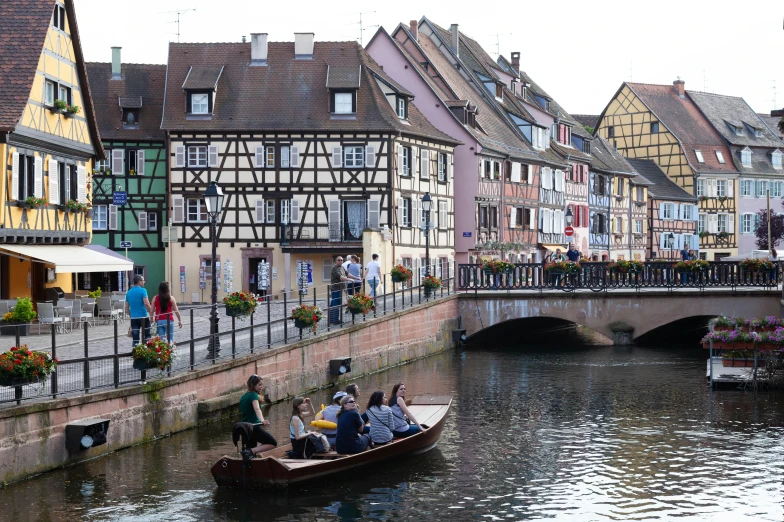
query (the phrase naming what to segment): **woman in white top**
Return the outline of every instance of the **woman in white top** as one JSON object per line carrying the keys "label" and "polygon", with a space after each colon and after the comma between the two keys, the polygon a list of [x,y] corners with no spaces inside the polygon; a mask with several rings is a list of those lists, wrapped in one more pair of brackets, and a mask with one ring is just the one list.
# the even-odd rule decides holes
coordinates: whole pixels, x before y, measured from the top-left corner
{"label": "woman in white top", "polygon": [[378,261],[378,254],[372,254],[372,261],[367,265],[366,270],[366,279],[371,289],[371,296],[374,297],[376,296],[376,289],[379,283],[381,278],[380,269],[380,265]]}

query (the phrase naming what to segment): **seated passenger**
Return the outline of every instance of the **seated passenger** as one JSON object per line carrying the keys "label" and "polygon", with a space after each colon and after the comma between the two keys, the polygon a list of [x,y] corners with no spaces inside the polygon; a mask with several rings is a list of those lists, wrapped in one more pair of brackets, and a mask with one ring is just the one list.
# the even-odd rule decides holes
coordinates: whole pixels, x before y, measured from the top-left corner
{"label": "seated passenger", "polygon": [[[357,402],[360,397],[360,389],[357,384],[352,383],[352,384],[347,385],[345,390],[347,394],[355,396],[354,397]],[[369,420],[366,412],[360,415],[364,423],[367,424]],[[370,430],[367,426],[362,433],[369,434]],[[356,403],[359,405],[359,402]]]}
{"label": "seated passenger", "polygon": [[310,430],[305,430],[305,425],[303,420],[303,416],[308,416],[313,415],[310,398],[296,397],[292,404],[292,412],[290,422],[290,438],[292,446],[292,451],[300,458],[304,458],[304,450],[308,435],[314,432]]}
{"label": "seated passenger", "polygon": [[376,391],[371,396],[367,406],[366,412],[371,421],[370,426],[370,434],[373,445],[390,443],[393,439],[393,431],[395,420],[394,415],[390,407],[386,405],[386,394],[382,391]]}
{"label": "seated passenger", "polygon": [[[323,420],[333,422],[337,424],[337,414],[341,408],[341,399],[348,394],[343,391],[337,391],[333,397],[333,404],[329,405],[316,415],[316,420]],[[321,433],[327,436],[327,438],[331,446],[335,446],[337,430],[337,428],[322,428]]]}
{"label": "seated passenger", "polygon": [[[405,402],[405,395],[406,391],[405,384],[399,383],[394,386],[392,392],[392,397],[390,402],[393,415],[394,415],[395,423],[393,431],[396,438],[403,438],[413,435],[422,431],[422,427],[408,409]],[[413,423],[410,426],[409,422]]]}
{"label": "seated passenger", "polygon": [[362,433],[365,427],[357,410],[356,403],[356,399],[351,395],[345,395],[341,401],[341,409],[338,413],[338,424],[336,442],[336,451],[340,454],[354,454],[364,451],[370,445],[370,437]]}
{"label": "seated passenger", "polygon": [[243,450],[243,457],[247,459],[258,453],[274,449],[277,445],[275,438],[261,427],[269,425],[269,421],[265,420],[260,408],[260,394],[262,390],[262,378],[257,375],[252,375],[247,381],[247,386],[248,390],[240,399],[239,404],[242,417],[241,422],[249,423],[254,425],[254,437],[258,444],[254,448]]}

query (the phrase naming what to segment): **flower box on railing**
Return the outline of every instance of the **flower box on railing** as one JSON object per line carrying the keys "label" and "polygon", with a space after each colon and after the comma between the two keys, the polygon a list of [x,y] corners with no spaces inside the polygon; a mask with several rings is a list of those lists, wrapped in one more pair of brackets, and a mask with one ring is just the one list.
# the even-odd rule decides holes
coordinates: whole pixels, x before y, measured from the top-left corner
{"label": "flower box on railing", "polygon": [[742,358],[722,358],[722,367],[754,367],[754,359]]}

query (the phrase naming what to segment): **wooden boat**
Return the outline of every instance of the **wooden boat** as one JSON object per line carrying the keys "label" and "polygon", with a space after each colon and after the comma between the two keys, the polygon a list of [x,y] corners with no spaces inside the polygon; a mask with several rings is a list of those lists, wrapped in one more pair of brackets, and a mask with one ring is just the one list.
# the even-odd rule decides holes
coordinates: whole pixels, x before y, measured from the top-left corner
{"label": "wooden boat", "polygon": [[290,444],[263,453],[246,463],[239,457],[224,456],[210,469],[218,486],[246,489],[263,489],[300,484],[358,467],[406,455],[413,455],[423,453],[435,447],[443,429],[452,400],[450,396],[416,396],[408,407],[417,420],[428,427],[418,434],[352,455],[343,455],[332,452],[314,455],[312,459],[286,459],[286,452],[292,448]]}

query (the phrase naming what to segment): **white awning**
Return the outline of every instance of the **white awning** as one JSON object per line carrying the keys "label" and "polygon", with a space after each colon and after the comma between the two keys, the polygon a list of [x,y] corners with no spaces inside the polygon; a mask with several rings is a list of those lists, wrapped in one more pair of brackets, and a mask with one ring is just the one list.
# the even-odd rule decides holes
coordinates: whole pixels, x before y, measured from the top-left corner
{"label": "white awning", "polygon": [[133,270],[133,261],[124,259],[94,251],[83,246],[69,245],[22,245],[0,244],[0,253],[8,253],[14,257],[28,259],[37,262],[55,265],[55,273],[117,272]]}

